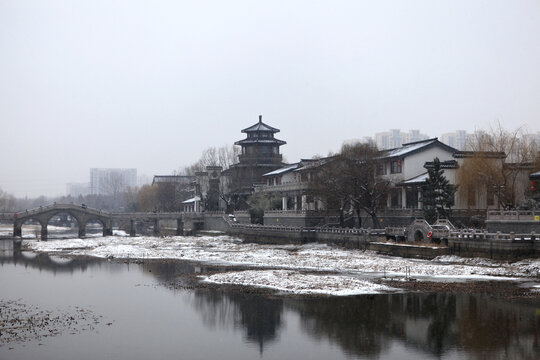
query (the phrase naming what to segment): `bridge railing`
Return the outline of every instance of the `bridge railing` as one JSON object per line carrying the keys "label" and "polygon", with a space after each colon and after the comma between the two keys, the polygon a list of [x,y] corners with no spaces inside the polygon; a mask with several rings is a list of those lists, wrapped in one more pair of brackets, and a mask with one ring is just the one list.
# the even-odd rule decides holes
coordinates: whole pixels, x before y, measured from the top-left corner
{"label": "bridge railing", "polygon": [[83,211],[91,213],[99,214],[107,216],[110,214],[99,209],[90,208],[83,204],[76,204],[72,203],[68,204],[61,204],[53,203],[53,204],[42,206],[28,210],[28,209],[14,213],[14,215],[21,216],[33,215],[41,213],[47,211],[57,209],[67,209],[74,210],[74,209]]}
{"label": "bridge railing", "polygon": [[487,220],[507,220],[530,221],[535,221],[533,220],[539,221],[540,211],[536,210],[514,211],[509,211],[491,210],[487,212]]}
{"label": "bridge railing", "polygon": [[493,233],[476,229],[462,229],[458,231],[451,231],[449,237],[451,239],[464,239],[472,241],[500,240],[504,240],[512,242],[521,241],[531,241],[540,240],[540,237],[535,232],[518,234],[512,232],[508,233],[503,233],[499,232]]}
{"label": "bridge railing", "polygon": [[292,226],[270,225],[244,224],[232,223],[231,226],[232,228],[241,229],[247,229],[261,231],[293,232],[313,232],[337,234],[372,235],[385,235],[385,229],[357,228],[345,228],[323,227],[308,227]]}

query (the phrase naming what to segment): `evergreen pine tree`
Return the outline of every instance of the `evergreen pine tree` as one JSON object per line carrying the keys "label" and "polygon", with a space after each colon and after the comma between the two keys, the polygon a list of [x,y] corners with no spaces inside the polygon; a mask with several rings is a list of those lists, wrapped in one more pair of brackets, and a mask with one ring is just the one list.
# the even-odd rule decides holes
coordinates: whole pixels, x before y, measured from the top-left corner
{"label": "evergreen pine tree", "polygon": [[422,201],[424,217],[428,222],[432,223],[438,219],[436,218],[449,218],[451,212],[450,208],[454,205],[454,195],[457,189],[457,186],[451,185],[444,175],[444,171],[441,167],[440,160],[436,157],[433,162],[433,166],[428,168],[428,176],[426,183],[422,189]]}

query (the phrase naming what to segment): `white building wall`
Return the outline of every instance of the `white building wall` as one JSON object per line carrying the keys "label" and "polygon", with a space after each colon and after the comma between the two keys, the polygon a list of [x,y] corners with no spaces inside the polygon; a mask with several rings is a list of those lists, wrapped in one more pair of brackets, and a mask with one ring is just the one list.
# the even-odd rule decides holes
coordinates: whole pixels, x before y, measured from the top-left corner
{"label": "white building wall", "polygon": [[402,161],[402,170],[404,179],[406,180],[427,172],[427,171],[424,167],[424,163],[432,161],[437,157],[438,157],[440,161],[453,160],[452,153],[444,149],[437,147],[433,147],[428,149],[411,155],[406,157],[404,161]]}

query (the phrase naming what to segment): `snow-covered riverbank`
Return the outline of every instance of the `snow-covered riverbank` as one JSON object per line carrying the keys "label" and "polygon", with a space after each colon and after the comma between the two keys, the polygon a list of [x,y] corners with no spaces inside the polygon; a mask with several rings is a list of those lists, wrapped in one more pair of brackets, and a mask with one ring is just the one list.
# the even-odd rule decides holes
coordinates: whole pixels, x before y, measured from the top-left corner
{"label": "snow-covered riverbank", "polygon": [[470,280],[510,280],[540,276],[540,259],[532,259],[511,263],[498,262],[485,259],[468,259],[451,256],[440,257],[431,261],[382,256],[368,251],[349,250],[321,244],[293,245],[264,245],[245,243],[238,239],[227,236],[176,237],[159,238],[155,237],[137,237],[111,236],[97,238],[56,240],[46,242],[24,241],[22,246],[33,251],[71,255],[84,255],[105,258],[156,259],[175,259],[199,262],[209,264],[250,267],[248,271],[226,271],[203,278],[204,281],[225,284],[263,287],[296,293],[323,293],[337,295],[345,295],[384,292],[397,290],[374,283],[382,278],[404,279],[408,277],[423,281],[443,281],[450,282]]}

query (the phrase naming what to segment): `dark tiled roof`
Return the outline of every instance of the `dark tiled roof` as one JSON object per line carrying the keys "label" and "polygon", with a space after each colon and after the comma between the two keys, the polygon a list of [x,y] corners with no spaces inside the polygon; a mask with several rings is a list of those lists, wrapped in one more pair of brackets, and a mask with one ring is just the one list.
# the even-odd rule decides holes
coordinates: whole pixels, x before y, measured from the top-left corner
{"label": "dark tiled roof", "polygon": [[447,150],[452,153],[458,152],[458,150],[443,143],[438,140],[438,138],[433,138],[420,141],[403,144],[401,147],[392,149],[384,150],[380,152],[380,159],[400,158],[420,151],[425,148],[433,146],[438,146],[443,148]]}
{"label": "dark tiled roof", "polygon": [[281,140],[273,138],[271,139],[247,138],[249,139],[245,139],[238,141],[235,142],[235,145],[239,145],[258,144],[271,144],[282,145],[286,144],[286,141]]}
{"label": "dark tiled roof", "polygon": [[276,133],[280,131],[279,129],[275,128],[272,127],[262,122],[262,115],[260,115],[259,118],[259,122],[247,128],[242,130],[242,132],[246,133],[253,132],[269,132]]}
{"label": "dark tiled roof", "polygon": [[481,151],[458,151],[460,152],[456,152],[453,156],[456,158],[470,158],[474,157],[483,158],[499,158],[501,159],[506,158],[506,154],[503,152]]}

